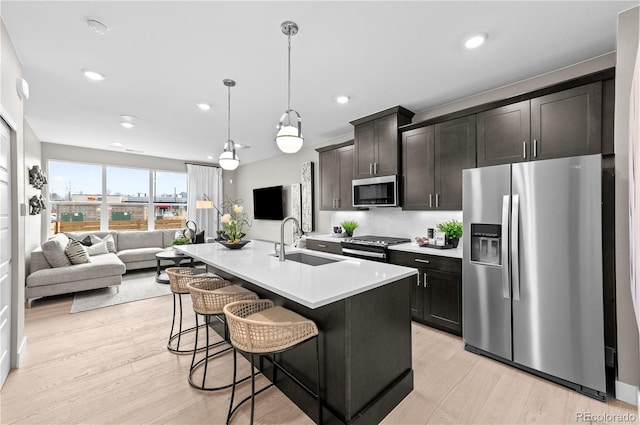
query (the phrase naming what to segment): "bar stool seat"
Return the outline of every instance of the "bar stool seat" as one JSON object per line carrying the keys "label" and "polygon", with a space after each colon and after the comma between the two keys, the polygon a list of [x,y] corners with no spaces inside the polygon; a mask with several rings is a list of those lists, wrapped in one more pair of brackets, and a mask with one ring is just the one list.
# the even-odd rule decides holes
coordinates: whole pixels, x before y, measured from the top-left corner
{"label": "bar stool seat", "polygon": [[[205,316],[206,343],[204,357],[196,362],[196,349],[193,353],[189,374],[189,382],[192,387],[207,391],[215,391],[231,387],[233,383],[215,387],[207,387],[205,383],[209,359],[232,349],[229,343],[228,330],[223,311],[224,306],[231,302],[245,300],[257,300],[258,296],[253,292],[238,285],[232,285],[229,281],[218,279],[194,280],[187,284],[191,297],[194,311],[196,315],[196,343],[198,339],[198,319],[199,315]],[[223,322],[224,330],[224,340],[211,344],[209,338],[209,320],[212,316]],[[194,383],[194,374],[201,365],[205,365],[202,377],[202,384]],[[209,349],[213,348],[227,343],[228,346],[210,355]]]}
{"label": "bar stool seat", "polygon": [[[313,397],[317,400],[318,414],[318,423],[322,423],[322,400],[320,394],[320,372],[318,338],[318,328],[314,322],[288,309],[275,305],[271,300],[257,300],[255,301],[239,301],[228,304],[223,308],[229,330],[229,336],[234,349],[234,381],[227,420],[228,425],[234,413],[245,401],[251,400],[251,421],[253,425],[255,399],[256,395],[273,386],[276,380],[276,371],[280,370]],[[237,351],[249,355],[253,373],[254,362],[254,355],[268,359],[273,365],[272,383],[255,392],[255,373],[251,374],[252,381],[251,395],[242,400],[237,406],[233,406],[235,394],[236,374],[236,355]],[[315,392],[308,387],[276,361],[276,354],[284,352],[304,343],[312,339],[315,339],[317,383]]]}
{"label": "bar stool seat", "polygon": [[[189,294],[188,283],[196,280],[209,279],[223,280],[220,276],[210,273],[203,269],[188,267],[172,267],[165,270],[169,278],[170,289],[173,296],[173,316],[171,329],[167,345],[167,349],[171,352],[178,354],[191,354],[194,349],[204,351],[205,347],[198,348],[194,343],[194,348],[182,349],[180,347],[181,338],[186,334],[195,331],[197,327],[191,327],[183,330],[183,318],[182,295]],[[176,317],[176,304],[178,304],[179,312],[179,318]],[[178,332],[174,333],[177,320],[178,322]]]}

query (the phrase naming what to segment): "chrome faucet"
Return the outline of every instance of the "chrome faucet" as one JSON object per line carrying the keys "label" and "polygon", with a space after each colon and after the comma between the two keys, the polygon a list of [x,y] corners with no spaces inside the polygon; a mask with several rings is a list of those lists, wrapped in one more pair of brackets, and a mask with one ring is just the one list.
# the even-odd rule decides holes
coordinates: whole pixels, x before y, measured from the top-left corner
{"label": "chrome faucet", "polygon": [[285,257],[284,234],[284,226],[287,221],[292,220],[295,224],[297,228],[297,232],[299,233],[303,233],[300,227],[300,225],[298,221],[295,217],[291,216],[286,216],[283,220],[281,224],[281,233],[279,257],[279,261],[285,261]]}

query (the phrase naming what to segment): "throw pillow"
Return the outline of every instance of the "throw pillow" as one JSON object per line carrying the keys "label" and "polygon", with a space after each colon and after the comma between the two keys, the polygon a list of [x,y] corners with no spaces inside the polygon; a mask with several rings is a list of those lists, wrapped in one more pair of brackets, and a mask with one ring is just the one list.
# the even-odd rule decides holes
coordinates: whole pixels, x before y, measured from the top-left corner
{"label": "throw pillow", "polygon": [[63,233],[58,233],[42,244],[41,248],[46,259],[50,266],[54,268],[70,266],[72,264],[64,251],[69,243],[69,238]]}
{"label": "throw pillow", "polygon": [[107,254],[108,252],[107,246],[105,241],[101,240],[100,242],[94,243],[90,246],[86,247],[86,250],[89,256],[101,255],[102,254]]}
{"label": "throw pillow", "polygon": [[92,240],[90,235],[87,235],[87,236],[78,242],[82,243],[85,246],[91,246],[92,244]]}
{"label": "throw pillow", "polygon": [[112,234],[108,234],[108,235],[103,238],[103,239],[106,244],[106,245],[108,252],[112,253],[116,253],[117,252],[116,248],[115,241]]}
{"label": "throw pillow", "polygon": [[86,247],[80,242],[75,240],[71,240],[65,250],[66,255],[72,264],[81,264],[90,262]]}
{"label": "throw pillow", "polygon": [[95,235],[89,235],[88,237],[90,238],[91,244],[95,244],[99,243],[103,241],[104,240]]}

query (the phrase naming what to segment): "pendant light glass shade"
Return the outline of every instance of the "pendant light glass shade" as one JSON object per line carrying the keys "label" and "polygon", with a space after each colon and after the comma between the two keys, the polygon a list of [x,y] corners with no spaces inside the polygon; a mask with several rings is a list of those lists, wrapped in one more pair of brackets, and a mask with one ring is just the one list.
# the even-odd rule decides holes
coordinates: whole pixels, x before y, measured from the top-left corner
{"label": "pendant light glass shade", "polygon": [[240,161],[236,153],[235,144],[230,137],[230,88],[236,85],[235,81],[228,79],[223,80],[224,85],[228,87],[228,136],[227,141],[224,146],[224,151],[219,157],[219,163],[220,167],[226,170],[235,170],[239,165]]}
{"label": "pendant light glass shade", "polygon": [[240,161],[235,151],[229,151],[225,150],[219,157],[219,164],[223,169],[228,170],[235,170],[239,165]]}
{"label": "pendant light glass shade", "polygon": [[[275,140],[279,149],[285,153],[294,153],[299,151],[303,144],[304,140],[301,129],[302,123],[299,113],[292,109],[290,105],[291,82],[291,36],[295,35],[299,31],[296,22],[286,21],[281,24],[281,29],[284,34],[288,36],[288,102],[287,109],[281,117],[278,125],[278,129]],[[295,113],[295,127],[292,123],[291,115]]]}
{"label": "pendant light glass shade", "polygon": [[276,140],[277,145],[280,150],[285,153],[293,153],[298,152],[301,148],[303,144],[303,139],[299,133],[298,128],[289,125],[281,127],[277,133]]}

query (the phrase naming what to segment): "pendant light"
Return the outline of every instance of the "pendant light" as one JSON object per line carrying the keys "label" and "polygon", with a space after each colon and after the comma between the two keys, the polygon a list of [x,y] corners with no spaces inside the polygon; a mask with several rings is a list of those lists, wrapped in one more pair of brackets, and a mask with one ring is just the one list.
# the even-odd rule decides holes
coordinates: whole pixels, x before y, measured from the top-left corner
{"label": "pendant light", "polygon": [[[294,22],[290,21],[286,21],[281,24],[281,30],[288,38],[288,98],[287,109],[281,117],[278,126],[278,131],[275,140],[279,149],[285,153],[294,153],[300,150],[304,141],[301,130],[302,124],[300,114],[290,107],[291,78],[291,74],[290,70],[291,66],[291,37],[298,33],[298,25]],[[292,123],[291,115],[295,113],[295,127]]]}
{"label": "pendant light", "polygon": [[228,134],[227,141],[224,146],[224,151],[219,157],[219,164],[223,169],[228,170],[235,170],[239,165],[240,161],[236,153],[235,143],[231,140],[230,133],[230,91],[231,87],[235,86],[235,81],[230,79],[224,79],[223,81],[224,85],[228,87]]}

